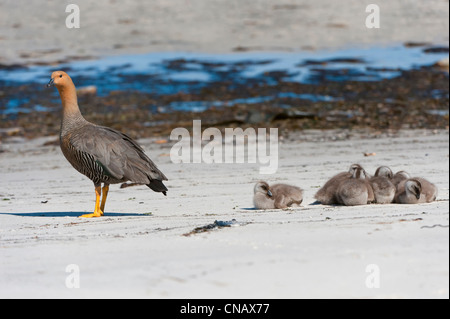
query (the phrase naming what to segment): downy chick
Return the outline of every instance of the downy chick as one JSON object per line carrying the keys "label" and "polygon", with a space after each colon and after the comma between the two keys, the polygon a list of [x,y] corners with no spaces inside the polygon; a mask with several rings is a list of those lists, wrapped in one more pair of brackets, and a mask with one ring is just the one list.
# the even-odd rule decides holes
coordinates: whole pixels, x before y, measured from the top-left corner
{"label": "downy chick", "polygon": [[336,196],[338,203],[348,206],[363,205],[367,204],[374,201],[374,196],[373,191],[366,174],[362,168],[356,168],[353,173],[352,177],[345,180],[340,183],[337,189]]}
{"label": "downy chick", "polygon": [[330,179],[317,191],[315,195],[315,199],[319,202],[325,205],[330,205],[339,204],[339,203],[336,197],[336,194],[339,184],[345,180],[351,178],[354,173],[357,169],[364,170],[359,164],[352,164],[347,172],[342,172],[336,175]]}
{"label": "downy chick", "polygon": [[397,189],[399,183],[403,181],[405,181],[411,177],[407,172],[403,171],[398,171],[400,172],[395,173],[391,181]]}
{"label": "downy chick", "polygon": [[290,207],[299,207],[303,200],[303,190],[298,187],[285,184],[277,184],[270,186],[265,181],[261,181],[255,184],[254,191],[254,199],[253,197],[254,206],[259,209],[280,209]]}
{"label": "downy chick", "polygon": [[396,203],[405,204],[409,204],[426,203],[434,201],[437,197],[438,193],[438,189],[435,185],[423,178],[417,177],[408,179],[399,183],[398,187],[397,192],[394,199]]}
{"label": "downy chick", "polygon": [[396,188],[391,181],[393,177],[393,172],[389,167],[385,166],[381,166],[375,171],[375,176],[370,179],[370,183],[373,190],[375,202],[382,204],[392,203],[396,192]]}

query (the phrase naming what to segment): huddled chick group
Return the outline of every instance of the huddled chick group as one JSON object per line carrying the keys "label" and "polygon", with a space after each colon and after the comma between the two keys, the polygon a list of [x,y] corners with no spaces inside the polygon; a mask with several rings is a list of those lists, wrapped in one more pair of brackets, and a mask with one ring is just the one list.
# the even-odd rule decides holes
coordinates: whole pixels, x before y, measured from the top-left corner
{"label": "huddled chick group", "polygon": [[[424,178],[418,177],[411,178],[409,174],[404,171],[400,171],[394,174],[390,168],[386,166],[379,167],[375,172],[374,176],[370,176],[359,164],[353,164],[348,171],[339,173],[330,179],[319,189],[315,195],[316,200],[321,203],[327,205],[343,205],[348,206],[363,205],[372,203],[385,204],[392,203],[407,204],[411,204],[431,202],[435,200],[438,194],[438,190],[436,186]],[[300,187],[284,184],[276,184],[271,186],[263,181],[259,181],[254,188],[254,206],[258,209],[275,209],[299,206],[303,200],[303,191]]]}
{"label": "huddled chick group", "polygon": [[370,204],[371,203],[386,204],[390,203],[411,204],[430,202],[434,201],[437,197],[438,191],[436,186],[424,178],[418,177],[411,178],[409,174],[404,171],[400,171],[394,174],[390,168],[386,166],[382,166],[377,169],[374,176],[370,176],[359,164],[352,164],[348,172],[340,173],[331,178],[315,195],[316,200],[322,204],[335,205],[344,205],[349,206]]}

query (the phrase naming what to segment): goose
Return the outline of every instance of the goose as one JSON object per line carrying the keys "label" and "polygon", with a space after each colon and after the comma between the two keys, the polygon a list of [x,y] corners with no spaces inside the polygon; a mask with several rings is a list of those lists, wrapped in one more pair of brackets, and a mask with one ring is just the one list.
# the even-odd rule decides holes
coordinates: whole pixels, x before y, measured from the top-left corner
{"label": "goose", "polygon": [[94,184],[96,199],[95,208],[93,214],[85,214],[79,217],[91,218],[103,216],[110,184],[122,183],[128,181],[146,185],[155,192],[160,192],[166,195],[167,189],[163,183],[167,178],[146,154],[140,145],[127,135],[111,128],[97,125],[88,121],[82,116],[78,104],[75,86],[70,76],[63,71],[57,71],[52,73],[50,82],[46,86],[55,86],[59,93],[62,104],[62,117],[60,135],[60,146],[63,154],[70,164],[78,171],[89,178]]}
{"label": "goose", "polygon": [[396,192],[396,188],[392,182],[393,174],[392,170],[386,166],[381,166],[377,168],[374,176],[370,180],[370,184],[373,190],[374,196],[374,202],[382,204],[392,203]]}
{"label": "goose", "polygon": [[289,207],[299,207],[303,200],[303,190],[300,188],[295,186],[284,184],[275,184],[271,186],[265,181],[260,181],[255,184],[253,201],[256,208],[261,209],[281,209]]}
{"label": "goose", "polygon": [[351,177],[346,179],[340,183],[338,187],[336,192],[336,196],[338,203],[344,205],[348,206],[363,205],[370,203],[374,201],[374,196],[372,188],[369,182],[368,177],[366,173],[361,167],[355,169]]}
{"label": "goose", "polygon": [[315,199],[319,202],[325,205],[333,205],[338,203],[336,196],[336,192],[338,187],[341,182],[352,177],[353,173],[358,169],[364,170],[359,164],[352,164],[347,172],[341,172],[334,176],[330,179],[317,191],[315,195]]}
{"label": "goose", "polygon": [[428,203],[436,200],[438,194],[438,190],[436,186],[424,178],[417,177],[408,179],[399,183],[396,195],[394,201],[401,204],[407,204]]}

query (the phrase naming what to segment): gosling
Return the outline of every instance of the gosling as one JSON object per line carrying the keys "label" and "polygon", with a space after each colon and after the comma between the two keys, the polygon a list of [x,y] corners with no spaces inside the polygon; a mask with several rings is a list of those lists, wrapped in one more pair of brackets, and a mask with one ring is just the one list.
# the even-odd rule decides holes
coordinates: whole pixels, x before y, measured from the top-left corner
{"label": "gosling", "polygon": [[374,196],[374,203],[385,204],[392,203],[394,199],[396,193],[396,189],[395,185],[391,181],[394,175],[392,171],[389,167],[385,166],[380,166],[376,171],[374,177],[370,178],[370,184],[373,190]]}
{"label": "gosling", "polygon": [[334,176],[330,179],[317,191],[315,195],[315,199],[319,202],[325,205],[334,205],[339,204],[336,195],[337,190],[341,182],[350,178],[351,178],[355,171],[359,169],[365,172],[363,168],[358,164],[352,164],[347,172],[342,172]]}
{"label": "gosling", "polygon": [[404,171],[400,171],[396,173],[395,174],[391,180],[395,187],[396,187],[396,189],[400,182],[405,181],[410,178],[411,178],[410,174]]}
{"label": "gosling", "polygon": [[394,201],[401,204],[407,204],[428,203],[436,200],[438,194],[438,190],[436,186],[424,178],[417,177],[408,179],[399,183],[396,195]]}
{"label": "gosling", "polygon": [[284,184],[276,184],[271,186],[267,183],[263,181],[256,182],[254,189],[254,195],[253,199],[254,205],[257,209],[282,209],[290,207],[299,207],[303,200],[303,190],[300,188],[295,186]]}
{"label": "gosling", "polygon": [[353,173],[351,177],[345,180],[340,183],[337,189],[336,196],[338,203],[346,206],[365,205],[374,201],[374,194],[367,175],[365,171],[361,168],[356,168]]}

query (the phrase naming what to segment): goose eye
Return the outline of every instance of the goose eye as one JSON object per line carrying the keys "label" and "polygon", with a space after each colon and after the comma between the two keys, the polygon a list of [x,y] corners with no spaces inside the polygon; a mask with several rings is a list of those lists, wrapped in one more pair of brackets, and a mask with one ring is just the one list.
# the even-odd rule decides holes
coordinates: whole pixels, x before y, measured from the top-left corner
{"label": "goose eye", "polygon": [[62,78],[62,74],[58,77]]}

